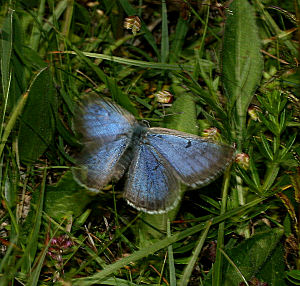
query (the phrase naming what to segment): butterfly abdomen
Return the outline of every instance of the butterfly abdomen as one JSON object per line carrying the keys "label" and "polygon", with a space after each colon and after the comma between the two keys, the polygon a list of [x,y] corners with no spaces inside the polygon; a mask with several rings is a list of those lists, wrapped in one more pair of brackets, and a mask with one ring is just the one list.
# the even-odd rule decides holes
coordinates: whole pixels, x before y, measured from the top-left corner
{"label": "butterfly abdomen", "polygon": [[136,151],[136,150],[141,143],[141,139],[148,129],[137,123],[133,125],[132,132],[126,135],[128,138],[130,142],[124,153],[119,160],[118,164],[126,167],[127,170],[130,164],[133,159],[133,156]]}

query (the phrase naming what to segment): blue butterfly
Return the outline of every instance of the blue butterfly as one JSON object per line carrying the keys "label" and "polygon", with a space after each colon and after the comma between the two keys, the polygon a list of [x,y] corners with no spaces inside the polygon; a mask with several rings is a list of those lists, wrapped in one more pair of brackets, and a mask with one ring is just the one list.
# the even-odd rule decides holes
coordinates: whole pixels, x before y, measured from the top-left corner
{"label": "blue butterfly", "polygon": [[180,182],[193,187],[198,187],[208,184],[220,174],[232,160],[234,151],[232,147],[207,140],[198,136],[174,130],[163,128],[148,128],[139,124],[133,115],[110,100],[97,98],[96,96],[88,96],[83,100],[82,105],[75,116],[74,122],[75,130],[82,135],[83,148],[77,159],[79,167],[74,169],[75,178],[90,189],[97,191],[104,188],[111,180],[117,181],[126,173],[127,177],[126,182],[124,196],[128,204],[139,210],[149,213],[163,213],[175,207],[180,197]]}

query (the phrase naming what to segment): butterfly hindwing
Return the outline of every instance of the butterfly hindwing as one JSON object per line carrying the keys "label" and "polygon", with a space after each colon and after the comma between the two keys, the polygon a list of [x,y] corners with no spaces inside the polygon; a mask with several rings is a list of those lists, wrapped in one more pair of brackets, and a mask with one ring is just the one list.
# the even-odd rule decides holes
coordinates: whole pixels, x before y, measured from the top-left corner
{"label": "butterfly hindwing", "polygon": [[77,158],[77,163],[80,167],[73,170],[76,179],[77,179],[87,187],[96,191],[103,188],[106,185],[113,179],[117,181],[122,177],[129,164],[129,162],[125,153],[129,143],[127,138],[123,137],[118,140],[111,142],[106,143],[101,146],[98,144],[93,144],[96,146],[91,146],[93,143],[87,144]]}
{"label": "butterfly hindwing", "polygon": [[202,186],[207,184],[220,174],[232,160],[234,150],[232,147],[214,142],[208,140],[191,134],[184,133],[179,131],[162,128],[150,128],[148,133],[147,133],[145,141],[156,149],[160,154],[172,167],[176,173],[178,178],[185,184],[195,187],[196,186]]}
{"label": "butterfly hindwing", "polygon": [[145,144],[140,144],[135,151],[134,157],[130,165],[128,173],[124,196],[128,203],[138,209],[151,213],[157,213],[164,212],[173,207],[179,198],[179,183],[171,167],[153,146]]}

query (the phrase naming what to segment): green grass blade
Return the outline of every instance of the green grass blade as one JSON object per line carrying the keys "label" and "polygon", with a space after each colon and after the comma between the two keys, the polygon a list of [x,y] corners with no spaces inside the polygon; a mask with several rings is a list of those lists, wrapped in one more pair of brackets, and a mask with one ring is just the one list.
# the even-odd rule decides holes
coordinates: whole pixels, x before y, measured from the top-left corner
{"label": "green grass blade", "polygon": [[15,261],[14,260],[12,257],[14,256],[14,252],[18,239],[17,237],[16,237],[12,239],[11,238],[10,243],[5,253],[4,257],[1,258],[0,267],[0,274],[1,272],[0,279],[0,285],[6,286],[7,285],[12,285],[8,283],[10,282],[9,281],[13,279],[11,276],[13,276],[12,266]]}
{"label": "green grass blade", "polygon": [[7,94],[9,89],[10,75],[10,64],[12,52],[12,48],[13,26],[13,18],[14,10],[10,9],[9,8],[8,14],[4,20],[2,27],[1,49],[1,69],[2,85],[3,95]]}
{"label": "green grass blade", "polygon": [[298,133],[294,133],[296,134],[292,134],[284,147],[280,152],[279,158],[280,160],[284,160],[285,156],[289,153],[297,137]]}
{"label": "green grass blade", "polygon": [[[162,249],[175,242],[185,238],[198,232],[206,228],[206,223],[202,223],[187,229],[181,232],[176,233],[171,236],[161,240],[140,250],[135,252],[129,256],[115,262],[109,265],[104,269],[100,272],[88,277],[82,278],[73,279],[73,286],[85,286],[100,282],[110,275],[117,271],[128,264],[132,263],[141,259]],[[249,203],[235,209],[227,212],[224,214],[214,218],[212,221],[212,225],[217,224],[231,217],[236,216],[242,217],[246,211],[256,205],[262,202],[266,197],[263,199],[259,198]]]}
{"label": "green grass blade", "polygon": [[267,139],[263,133],[261,135],[261,143],[262,143],[260,147],[261,152],[268,160],[273,161],[274,157],[274,155],[269,144]]}
{"label": "green grass blade", "polygon": [[[212,282],[212,286],[217,286],[222,285],[222,272],[223,262],[222,255],[219,249],[225,248],[224,247],[224,240],[225,232],[224,234],[225,227],[225,223],[224,221],[219,224],[217,243],[217,249],[216,260],[213,267]],[[220,213],[221,215],[225,213],[226,211],[227,203],[228,191],[230,180],[230,167],[228,167],[225,172],[224,177],[222,191],[222,196],[221,209]]]}
{"label": "green grass blade", "polygon": [[[172,285],[176,286],[176,279],[175,266],[173,253],[173,249],[172,245],[169,245],[168,248],[168,257],[169,263],[170,281],[170,285]],[[171,235],[170,221],[168,218],[167,225],[167,236],[170,237]]]}
{"label": "green grass blade", "polygon": [[0,137],[1,137],[3,130],[4,123],[7,106],[8,100],[11,81],[11,77],[10,64],[12,53],[12,45],[13,29],[13,25],[12,23],[14,10],[10,9],[6,17],[2,26],[1,50],[1,72],[2,88],[3,94],[2,92],[3,100],[2,98],[3,103],[2,116],[0,128]]}
{"label": "green grass blade", "polygon": [[43,31],[48,32],[51,30],[54,24],[54,20],[57,21],[63,13],[67,7],[68,1],[70,0],[62,0],[57,4],[52,16],[51,15],[43,26]]}
{"label": "green grass blade", "polygon": [[278,39],[284,38],[286,39],[280,40],[284,43],[294,56],[297,56],[298,52],[297,49],[297,45],[292,42],[287,36],[286,31],[282,31],[279,27],[276,22],[271,16],[265,8],[264,10],[264,6],[261,0],[255,0],[254,3],[256,6],[258,10],[263,16],[265,20],[265,22],[268,26],[270,30]]}
{"label": "green grass blade", "polygon": [[168,62],[173,63],[177,62],[181,53],[182,49],[189,26],[188,27],[188,22],[181,17],[179,17],[178,20],[176,27],[175,34],[171,44],[171,49],[172,53],[169,56],[170,61]]}
{"label": "green grass blade", "polygon": [[6,205],[6,207],[8,212],[12,223],[13,229],[13,231],[12,232],[16,234],[16,239],[17,239],[20,233],[19,225],[18,224],[15,216],[6,199],[4,197],[4,201]]}
{"label": "green grass blade", "polygon": [[[170,64],[159,62],[148,62],[140,60],[136,60],[119,57],[101,54],[96,53],[84,52],[80,52],[87,57],[93,58],[97,58],[127,65],[140,67],[141,68],[150,68],[164,70],[171,70],[180,71],[184,70],[189,71],[193,71],[194,67],[194,66],[183,64],[184,65],[178,64]],[[201,65],[208,67],[212,67],[212,63],[206,60],[202,60]],[[76,52],[70,51],[66,51],[63,53],[74,54],[78,54],[76,50]]]}
{"label": "green grass blade", "polygon": [[5,118],[5,116],[7,108],[9,93],[11,81],[11,73],[10,73],[8,89],[7,90],[3,97],[3,108],[2,112],[3,112],[1,120],[0,133],[0,138],[1,138],[3,130]]}
{"label": "green grass blade", "polygon": [[47,244],[43,249],[36,259],[34,269],[31,274],[26,285],[29,286],[33,286],[38,285],[41,271],[43,266],[44,266],[45,259],[48,252],[48,249],[50,245],[51,241],[56,234],[59,229],[58,226],[54,231],[52,236],[49,240]]}
{"label": "green grass blade", "polygon": [[51,240],[49,240],[49,242],[47,246],[45,247],[37,258],[38,262],[36,266],[32,272],[26,285],[29,286],[33,286],[38,285],[39,281],[40,274],[42,267],[43,267],[50,243]]}
{"label": "green grass blade", "polygon": [[15,108],[9,117],[9,121],[8,121],[3,133],[3,135],[0,142],[0,157],[1,157],[4,147],[11,132],[15,125],[16,121],[18,117],[21,113],[24,106],[28,97],[28,93],[26,92],[20,99],[17,104]]}
{"label": "green grass blade", "polygon": [[204,230],[196,244],[196,246],[191,257],[190,258],[188,263],[183,272],[182,278],[180,280],[178,284],[180,286],[184,286],[188,285],[189,280],[195,265],[198,257],[204,244],[206,238],[209,230],[212,223],[212,221],[211,220],[206,223],[206,226]]}
{"label": "green grass blade", "polygon": [[127,280],[117,278],[113,277],[111,278],[109,278],[103,281],[99,282],[100,285],[105,285],[122,286],[137,286],[141,284],[136,284],[131,282]]}
{"label": "green grass blade", "polygon": [[168,61],[169,51],[169,44],[168,25],[167,10],[166,1],[164,0],[162,0],[162,31],[161,50],[161,61],[162,63],[166,63]]}
{"label": "green grass blade", "polygon": [[239,269],[235,264],[230,258],[224,251],[223,249],[220,249],[220,251],[227,260],[232,266],[240,276],[245,284],[246,286],[250,286],[249,285],[247,281]]}
{"label": "green grass blade", "polygon": [[36,19],[36,21],[34,24],[31,35],[30,43],[30,47],[35,51],[37,51],[41,35],[40,27],[44,16],[45,8],[45,4],[46,0],[40,0],[39,8],[38,11]]}
{"label": "green grass blade", "polygon": [[34,259],[38,246],[38,240],[40,228],[42,220],[43,206],[45,189],[47,174],[47,168],[45,168],[44,171],[43,176],[43,180],[42,182],[38,200],[38,203],[36,207],[36,211],[34,219],[31,233],[29,235],[27,242],[27,246],[25,250],[24,254],[22,258],[22,272],[28,273],[29,272],[31,268],[32,260]]}

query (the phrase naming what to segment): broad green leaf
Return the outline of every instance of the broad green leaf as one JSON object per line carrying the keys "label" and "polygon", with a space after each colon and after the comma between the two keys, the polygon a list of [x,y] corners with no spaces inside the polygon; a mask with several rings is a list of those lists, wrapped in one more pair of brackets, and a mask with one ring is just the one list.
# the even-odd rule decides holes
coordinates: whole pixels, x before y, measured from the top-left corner
{"label": "broad green leaf", "polygon": [[259,271],[259,273],[255,276],[261,281],[265,281],[269,284],[267,285],[278,286],[283,286],[287,285],[285,282],[283,272],[284,274],[285,269],[284,252],[283,246],[279,244],[268,258],[268,260]]}
{"label": "broad green leaf", "polygon": [[[19,59],[19,57],[15,55],[15,52],[12,58],[11,63],[14,68],[12,69],[11,80],[11,84],[9,92],[8,103],[8,108],[12,110],[13,107],[19,99],[21,95],[25,93],[26,91],[27,82],[25,80],[25,69],[23,63]],[[23,59],[23,53],[21,53],[22,55],[22,61]]]}
{"label": "broad green leaf", "polygon": [[87,204],[92,200],[92,196],[89,195],[86,189],[78,185],[78,184],[73,177],[72,172],[68,171],[59,181],[56,185],[51,186],[47,186],[46,190],[45,203],[45,212],[53,218],[57,219],[61,219],[66,216],[71,215],[76,217],[82,214],[83,211]]}
{"label": "broad green leaf", "polygon": [[23,29],[22,24],[17,14],[15,12],[13,19],[13,52],[11,61],[11,65],[13,70],[12,83],[12,88],[10,91],[9,100],[12,107],[21,95],[26,91],[27,83],[25,76],[26,70],[23,62],[25,57],[23,52],[24,46],[25,37]]}
{"label": "broad green leaf", "polygon": [[170,115],[166,117],[166,127],[171,129],[175,129],[180,131],[194,134],[198,134],[198,128],[196,110],[195,103],[193,97],[189,95],[185,94],[177,98],[174,102],[172,106],[169,111]]}
{"label": "broad green leaf", "polygon": [[[269,277],[274,277],[275,276],[279,279],[278,274],[274,273],[277,271],[271,267],[274,262],[272,258],[274,252],[280,243],[280,240],[283,234],[283,229],[272,229],[266,232],[260,233],[246,240],[241,243],[236,247],[226,252],[230,258],[241,272],[248,282],[252,277],[259,275],[261,269],[265,269],[265,271],[269,271]],[[240,276],[234,268],[228,262],[224,267],[223,273],[225,274],[224,280],[224,286],[238,285],[242,280]],[[281,285],[279,284],[269,284],[272,285]],[[278,263],[284,263],[282,260]]]}
{"label": "broad green leaf", "polygon": [[44,68],[36,75],[28,91],[28,97],[21,120],[18,142],[20,154],[20,159],[24,162],[31,163],[38,159],[45,151],[53,138],[55,128],[54,120],[57,109],[56,91],[53,83],[51,74],[48,68]]}
{"label": "broad green leaf", "polygon": [[226,96],[228,100],[228,112],[234,111],[235,122],[238,140],[238,145],[241,144],[244,136],[247,110],[258,84],[259,84],[263,68],[263,60],[260,51],[261,45],[261,41],[258,35],[257,27],[255,21],[255,16],[253,7],[245,0],[236,0],[230,3],[228,10],[224,36],[222,59],[223,77],[223,83]]}

